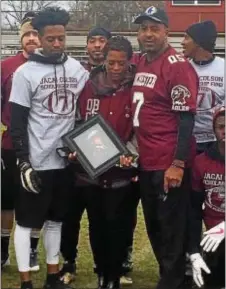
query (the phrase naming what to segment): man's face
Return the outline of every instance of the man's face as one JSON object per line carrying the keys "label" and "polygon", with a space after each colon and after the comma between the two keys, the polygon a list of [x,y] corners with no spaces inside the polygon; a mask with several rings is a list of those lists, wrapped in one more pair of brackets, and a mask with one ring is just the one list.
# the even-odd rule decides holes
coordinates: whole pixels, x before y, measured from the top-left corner
{"label": "man's face", "polygon": [[66,39],[65,29],[64,26],[60,25],[54,25],[50,26],[46,26],[43,30],[41,34],[39,36],[41,44],[44,54],[49,55],[60,55],[64,52]]}
{"label": "man's face", "polygon": [[94,36],[90,38],[89,37],[87,44],[87,52],[90,57],[95,61],[99,62],[104,60],[104,55],[103,50],[107,42],[107,40],[105,37],[101,36]]}
{"label": "man's face", "polygon": [[198,46],[190,36],[186,33],[185,32],[184,38],[181,44],[183,48],[183,53],[186,58],[194,58],[195,54],[197,50]]}
{"label": "man's face", "polygon": [[163,47],[167,39],[168,31],[164,24],[161,24],[154,21],[146,20],[145,19],[140,26],[138,33],[138,38],[141,45],[144,51],[148,53],[149,52],[151,53],[160,51]]}
{"label": "man's face", "polygon": [[123,79],[126,72],[127,71],[129,62],[127,58],[127,54],[123,51],[110,50],[107,55],[105,63],[106,63],[106,68],[108,76],[110,77],[113,82],[118,82],[122,80]]}
{"label": "man's face", "polygon": [[32,54],[36,48],[40,47],[40,42],[38,37],[38,33],[34,31],[32,31],[25,34],[22,39],[22,49],[28,54]]}
{"label": "man's face", "polygon": [[224,146],[225,142],[225,116],[218,116],[215,122],[215,126],[214,129],[216,137],[218,142],[223,144]]}

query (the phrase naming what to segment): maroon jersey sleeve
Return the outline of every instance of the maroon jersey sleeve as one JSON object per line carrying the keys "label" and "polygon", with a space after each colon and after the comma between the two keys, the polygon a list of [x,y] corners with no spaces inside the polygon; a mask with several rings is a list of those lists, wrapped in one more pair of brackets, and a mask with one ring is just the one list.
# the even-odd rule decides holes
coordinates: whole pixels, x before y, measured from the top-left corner
{"label": "maroon jersey sleeve", "polygon": [[198,77],[194,69],[190,63],[179,54],[175,54],[173,55],[169,55],[167,59],[168,63],[167,68],[168,66],[168,85],[169,95],[171,96],[172,108],[173,111],[187,111],[196,112],[196,103],[198,91]]}
{"label": "maroon jersey sleeve", "polygon": [[192,190],[199,192],[200,192],[204,191],[203,178],[201,168],[201,161],[200,156],[202,155],[200,155],[196,157],[192,168]]}
{"label": "maroon jersey sleeve", "polygon": [[92,89],[90,83],[90,81],[88,80],[84,87],[84,88],[81,93],[79,97],[78,102],[79,109],[82,119],[86,120],[87,103],[88,98],[92,95]]}

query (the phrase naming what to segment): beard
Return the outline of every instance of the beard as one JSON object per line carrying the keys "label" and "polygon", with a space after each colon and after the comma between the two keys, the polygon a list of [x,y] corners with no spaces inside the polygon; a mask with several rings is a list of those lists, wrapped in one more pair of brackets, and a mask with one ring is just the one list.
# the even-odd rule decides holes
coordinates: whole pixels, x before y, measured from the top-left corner
{"label": "beard", "polygon": [[91,53],[89,54],[90,58],[94,61],[100,62],[104,60],[104,55],[102,52],[99,54]]}

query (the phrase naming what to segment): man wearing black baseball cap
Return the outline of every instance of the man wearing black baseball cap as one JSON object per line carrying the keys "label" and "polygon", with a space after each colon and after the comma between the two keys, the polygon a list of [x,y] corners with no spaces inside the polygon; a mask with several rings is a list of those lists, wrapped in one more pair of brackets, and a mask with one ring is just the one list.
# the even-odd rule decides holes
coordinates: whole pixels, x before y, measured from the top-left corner
{"label": "man wearing black baseball cap", "polygon": [[140,171],[139,178],[141,199],[148,236],[160,268],[160,278],[156,289],[184,289],[186,232],[187,216],[187,203],[190,187],[189,168],[192,162],[192,154],[195,150],[195,145],[192,133],[198,88],[198,78],[191,64],[173,48],[168,44],[168,17],[164,10],[152,6],[134,20],[136,24],[140,24],[139,31],[139,39],[145,54],[140,58],[132,89],[133,101],[132,109],[134,129],[138,144]]}
{"label": "man wearing black baseball cap", "polygon": [[164,24],[167,28],[169,24],[169,22],[168,17],[166,13],[163,9],[157,8],[153,6],[152,6],[148,8],[147,7],[146,11],[137,17],[134,22],[136,24],[140,24],[145,20],[151,20]]}

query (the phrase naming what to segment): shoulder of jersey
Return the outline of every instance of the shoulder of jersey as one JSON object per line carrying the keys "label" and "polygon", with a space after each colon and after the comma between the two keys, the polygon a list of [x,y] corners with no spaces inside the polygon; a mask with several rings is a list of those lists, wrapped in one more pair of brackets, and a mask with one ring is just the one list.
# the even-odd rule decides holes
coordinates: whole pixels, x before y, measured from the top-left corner
{"label": "shoulder of jersey", "polygon": [[178,52],[174,49],[172,49],[174,48],[170,49],[169,53],[168,53],[164,55],[165,61],[166,59],[169,64],[184,63],[189,63],[189,62],[182,54]]}
{"label": "shoulder of jersey", "polygon": [[206,159],[207,154],[204,152],[200,153],[202,154],[196,155],[195,159],[196,165],[199,165],[199,162],[201,165],[200,161]]}
{"label": "shoulder of jersey", "polygon": [[6,58],[1,61],[1,66],[6,65],[8,65],[14,62],[15,61],[15,57],[16,58],[20,55],[18,54],[16,55],[14,55]]}

